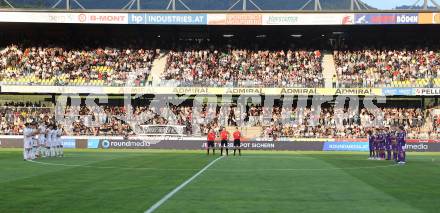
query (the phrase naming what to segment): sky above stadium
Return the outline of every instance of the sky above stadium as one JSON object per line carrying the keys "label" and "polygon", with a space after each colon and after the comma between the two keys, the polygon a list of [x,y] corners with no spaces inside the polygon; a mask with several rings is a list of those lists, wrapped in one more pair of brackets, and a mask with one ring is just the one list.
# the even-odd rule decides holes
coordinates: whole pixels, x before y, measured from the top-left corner
{"label": "sky above stadium", "polygon": [[415,3],[417,1],[415,0],[362,0],[366,3],[374,7],[381,9],[392,9],[396,7],[397,6],[407,5],[411,5]]}

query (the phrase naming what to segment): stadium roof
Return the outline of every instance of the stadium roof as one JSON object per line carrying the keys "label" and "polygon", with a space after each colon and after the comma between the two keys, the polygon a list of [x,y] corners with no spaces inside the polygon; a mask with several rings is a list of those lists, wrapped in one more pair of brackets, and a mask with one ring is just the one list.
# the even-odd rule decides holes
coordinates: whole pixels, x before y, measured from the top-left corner
{"label": "stadium roof", "polygon": [[[279,10],[286,11],[290,10],[321,11],[329,11],[333,10],[344,11],[373,11],[377,10],[361,0],[0,0],[0,8],[42,9],[75,10],[151,10],[158,11],[162,10],[195,11],[275,11]],[[396,8],[411,10],[435,10],[440,9],[440,5],[434,0],[415,0],[413,5],[398,7],[396,4]],[[435,7],[428,7],[432,5]]]}

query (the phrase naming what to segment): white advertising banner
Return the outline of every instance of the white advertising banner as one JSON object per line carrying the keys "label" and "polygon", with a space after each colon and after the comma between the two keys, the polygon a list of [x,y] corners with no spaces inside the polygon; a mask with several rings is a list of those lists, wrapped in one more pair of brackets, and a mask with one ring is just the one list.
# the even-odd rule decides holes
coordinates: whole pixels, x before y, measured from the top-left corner
{"label": "white advertising banner", "polygon": [[18,22],[41,23],[73,23],[96,24],[128,24],[128,13],[73,13],[41,12],[0,12],[0,22]]}
{"label": "white advertising banner", "polygon": [[288,14],[284,13],[270,13],[266,14],[263,14],[262,19],[262,24],[265,25],[350,25],[354,23],[354,14],[329,13],[325,14],[296,14],[292,13]]}

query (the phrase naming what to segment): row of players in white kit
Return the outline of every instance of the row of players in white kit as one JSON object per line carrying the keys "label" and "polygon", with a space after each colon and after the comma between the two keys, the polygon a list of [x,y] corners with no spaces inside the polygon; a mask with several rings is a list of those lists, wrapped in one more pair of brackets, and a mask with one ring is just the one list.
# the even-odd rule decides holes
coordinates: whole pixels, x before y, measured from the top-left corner
{"label": "row of players in white kit", "polygon": [[38,125],[35,121],[31,123],[26,123],[23,131],[24,139],[24,160],[33,160],[37,158],[46,157],[62,157],[64,152],[63,151],[63,146],[61,138],[63,134],[63,130],[55,125],[51,124],[46,124],[42,122]]}

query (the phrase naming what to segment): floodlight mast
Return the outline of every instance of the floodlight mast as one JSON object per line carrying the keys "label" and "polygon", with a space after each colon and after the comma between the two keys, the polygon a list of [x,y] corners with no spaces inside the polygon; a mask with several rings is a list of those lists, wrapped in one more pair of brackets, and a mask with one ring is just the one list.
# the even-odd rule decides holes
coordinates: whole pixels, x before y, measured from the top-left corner
{"label": "floodlight mast", "polygon": [[230,11],[237,5],[241,2],[242,2],[242,11],[248,11],[248,2],[255,7],[258,11],[262,11],[262,9],[252,0],[238,0],[227,10]]}
{"label": "floodlight mast", "polygon": [[350,11],[352,11],[359,10],[359,11],[363,10],[367,10],[371,9],[360,0],[351,0],[350,5]]}
{"label": "floodlight mast", "polygon": [[176,11],[176,6],[178,2],[179,3],[186,9],[186,10],[191,11],[190,7],[189,7],[181,0],[177,0],[177,1],[176,3],[176,0],[170,0],[166,8],[166,10],[169,10]]}
{"label": "floodlight mast", "polygon": [[[65,0],[65,9],[69,11],[70,9],[71,11],[71,0]],[[72,0],[72,2],[82,9],[85,10],[86,8],[77,0]],[[57,8],[59,4],[60,5],[63,1],[63,0],[59,0],[50,8]]]}
{"label": "floodlight mast", "polygon": [[[321,11],[322,9],[320,2],[320,0],[314,0],[314,11]],[[306,2],[299,10],[303,10],[309,5],[312,3],[312,0],[310,0]]]}
{"label": "floodlight mast", "polygon": [[3,0],[3,2],[7,4],[10,8],[14,9],[15,7],[7,0]]}
{"label": "floodlight mast", "polygon": [[120,9],[125,10],[131,10],[135,4],[136,2],[136,10],[140,10],[141,8],[140,4],[140,0],[130,0],[125,6]]}
{"label": "floodlight mast", "polygon": [[[435,0],[423,0],[422,9],[424,10],[428,10],[429,4],[430,3],[432,3],[439,11],[440,9],[440,4]],[[414,6],[420,5],[418,4],[422,1],[421,0],[417,0],[411,7],[410,9],[414,9],[416,7]]]}

